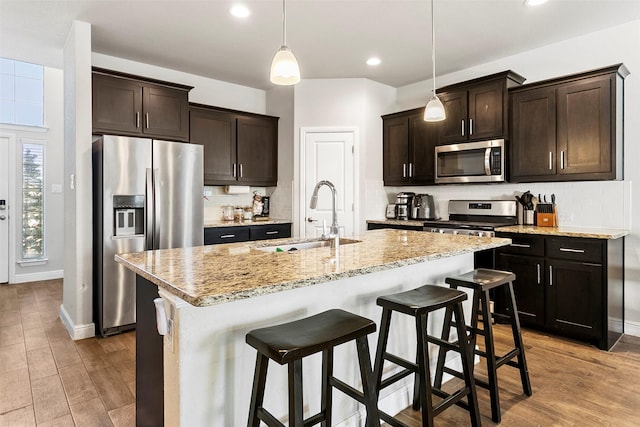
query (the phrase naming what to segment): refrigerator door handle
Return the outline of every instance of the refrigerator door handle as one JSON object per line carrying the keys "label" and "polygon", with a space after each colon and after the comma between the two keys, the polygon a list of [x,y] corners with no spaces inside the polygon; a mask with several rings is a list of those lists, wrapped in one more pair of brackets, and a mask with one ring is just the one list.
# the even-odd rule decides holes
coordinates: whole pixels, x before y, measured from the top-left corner
{"label": "refrigerator door handle", "polygon": [[153,247],[154,250],[160,248],[160,227],[162,219],[161,216],[161,203],[160,196],[161,192],[159,190],[158,185],[159,169],[153,169],[153,191],[154,213],[154,221],[153,238],[154,242]]}
{"label": "refrigerator door handle", "polygon": [[146,178],[145,183],[146,187],[145,202],[145,249],[149,250],[153,249],[153,232],[154,226],[153,222],[154,214],[154,203],[153,172],[151,168],[146,168]]}

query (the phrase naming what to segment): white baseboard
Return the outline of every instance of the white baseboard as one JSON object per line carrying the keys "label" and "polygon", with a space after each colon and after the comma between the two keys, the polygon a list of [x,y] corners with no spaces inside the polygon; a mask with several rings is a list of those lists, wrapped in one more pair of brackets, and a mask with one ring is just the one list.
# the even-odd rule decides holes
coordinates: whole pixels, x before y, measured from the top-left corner
{"label": "white baseboard", "polygon": [[49,280],[59,279],[63,278],[64,270],[54,270],[50,271],[40,272],[34,273],[20,274],[16,275],[13,283],[23,283],[40,281]]}
{"label": "white baseboard", "polygon": [[60,317],[63,324],[67,330],[70,336],[74,340],[79,340],[87,338],[95,337],[95,324],[91,323],[82,325],[75,325],[66,310],[62,304],[60,307]]}
{"label": "white baseboard", "polygon": [[626,321],[625,320],[624,327],[624,334],[634,336],[640,337],[640,322]]}

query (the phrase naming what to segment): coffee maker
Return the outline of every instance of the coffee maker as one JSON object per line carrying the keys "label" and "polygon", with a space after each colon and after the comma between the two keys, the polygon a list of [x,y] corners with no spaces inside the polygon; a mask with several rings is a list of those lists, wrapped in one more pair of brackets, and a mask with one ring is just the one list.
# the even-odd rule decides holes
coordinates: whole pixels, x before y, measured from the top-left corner
{"label": "coffee maker", "polygon": [[401,192],[396,194],[396,219],[401,220],[408,220],[411,215],[411,209],[413,198],[416,194],[412,192]]}

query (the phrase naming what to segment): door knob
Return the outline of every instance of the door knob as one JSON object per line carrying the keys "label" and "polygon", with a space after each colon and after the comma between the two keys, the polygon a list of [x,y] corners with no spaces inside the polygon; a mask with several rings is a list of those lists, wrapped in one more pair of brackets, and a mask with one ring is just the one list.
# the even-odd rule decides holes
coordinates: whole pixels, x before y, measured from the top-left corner
{"label": "door knob", "polygon": [[6,218],[6,216],[4,215],[0,215],[0,220],[5,220]]}
{"label": "door knob", "polygon": [[318,220],[311,217],[308,217],[307,220],[309,223],[315,222],[319,221]]}

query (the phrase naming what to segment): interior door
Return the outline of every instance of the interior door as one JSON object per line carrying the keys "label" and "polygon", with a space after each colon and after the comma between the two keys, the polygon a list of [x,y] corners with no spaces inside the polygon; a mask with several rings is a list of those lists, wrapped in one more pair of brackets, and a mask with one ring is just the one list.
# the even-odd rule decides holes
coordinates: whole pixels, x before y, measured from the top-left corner
{"label": "interior door", "polygon": [[9,177],[8,169],[9,165],[9,139],[6,137],[0,137],[0,283],[8,283],[8,272],[9,262],[8,258],[9,242],[8,244],[9,236],[9,202],[8,197],[9,185],[8,187]]}
{"label": "interior door", "polygon": [[302,176],[301,185],[304,189],[303,202],[305,209],[305,225],[300,228],[305,231],[303,237],[316,237],[322,235],[324,223],[328,228],[332,222],[332,195],[330,189],[326,186],[320,187],[316,209],[310,209],[309,205],[314,188],[317,182],[321,180],[327,180],[335,185],[337,192],[337,203],[336,207],[341,236],[352,236],[354,232],[354,157],[353,150],[355,138],[353,131],[346,132],[311,132],[305,133],[304,144],[305,151],[304,172]]}

